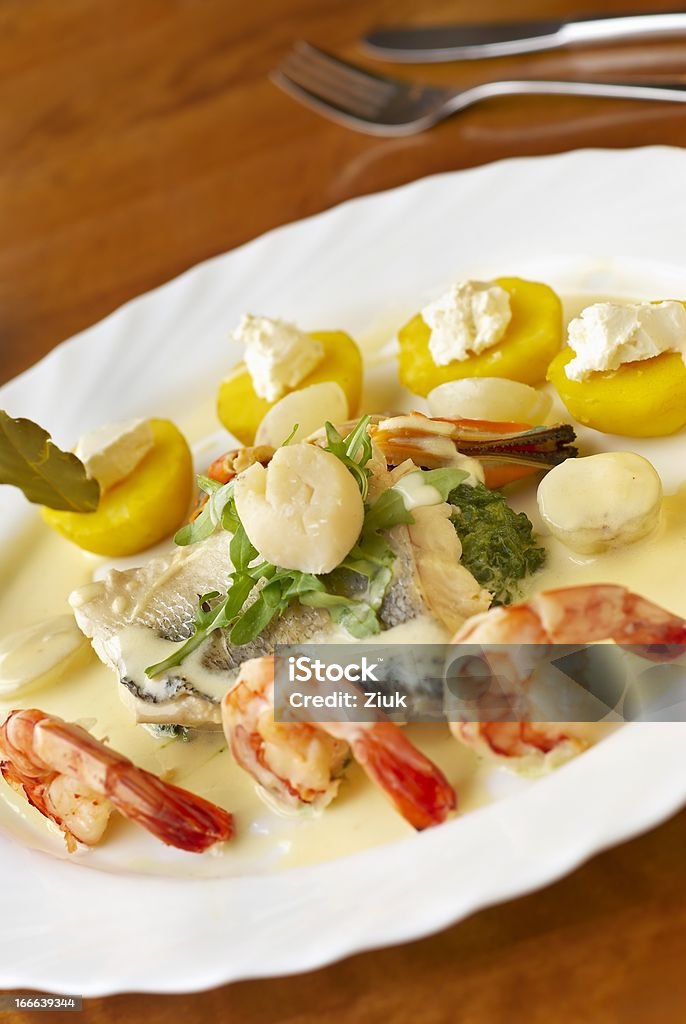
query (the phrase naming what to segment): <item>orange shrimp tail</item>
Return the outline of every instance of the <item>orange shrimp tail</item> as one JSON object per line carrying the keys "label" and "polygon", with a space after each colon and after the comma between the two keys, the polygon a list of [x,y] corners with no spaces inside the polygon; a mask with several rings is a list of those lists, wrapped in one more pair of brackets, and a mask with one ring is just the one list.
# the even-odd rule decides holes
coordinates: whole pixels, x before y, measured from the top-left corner
{"label": "orange shrimp tail", "polygon": [[399,812],[417,830],[442,823],[457,804],[456,793],[441,771],[408,740],[397,726],[389,722],[380,722],[361,732],[351,744],[355,758],[369,776],[389,797]]}
{"label": "orange shrimp tail", "polygon": [[504,756],[524,756],[533,750],[547,754],[568,738],[560,725],[559,729],[551,724],[536,725],[528,722],[485,722],[476,726],[494,753]]}
{"label": "orange shrimp tail", "polygon": [[138,768],[131,771],[131,765],[123,765],[120,771],[111,772],[107,781],[106,796],[123,815],[141,825],[167,845],[197,853],[203,852],[216,843],[228,840],[234,835],[233,817],[229,812],[186,790],[163,781],[150,773]]}

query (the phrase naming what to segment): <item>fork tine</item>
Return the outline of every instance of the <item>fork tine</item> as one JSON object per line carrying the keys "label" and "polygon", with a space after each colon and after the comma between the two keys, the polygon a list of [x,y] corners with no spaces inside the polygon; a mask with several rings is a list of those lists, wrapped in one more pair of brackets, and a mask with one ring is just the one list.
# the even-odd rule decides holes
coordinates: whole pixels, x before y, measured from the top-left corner
{"label": "fork tine", "polygon": [[378,74],[344,60],[303,40],[295,44],[292,53],[305,60],[313,67],[317,67],[337,77],[338,81],[346,81],[352,89],[356,87],[374,95],[389,97],[405,84],[400,80]]}
{"label": "fork tine", "polygon": [[342,111],[364,119],[373,118],[378,108],[365,97],[346,91],[332,81],[312,73],[309,69],[293,68],[288,64],[279,71],[281,76],[295,86],[326,103]]}
{"label": "fork tine", "polygon": [[330,98],[324,96],[320,88],[316,87],[314,92],[307,88],[299,81],[292,78],[280,68],[270,74],[271,80],[284,91],[305,105],[328,118],[358,129],[368,126],[372,129],[373,123],[366,112],[354,108],[354,104],[341,105],[340,95],[334,95]]}
{"label": "fork tine", "polygon": [[365,72],[305,43],[301,43],[295,47],[278,70],[278,74],[286,77],[294,85],[308,92],[311,96],[332,104],[339,110],[364,119],[374,118],[396,94],[398,86],[393,82]]}
{"label": "fork tine", "polygon": [[292,78],[329,91],[335,91],[371,108],[377,109],[386,101],[386,96],[357,79],[348,76],[333,66],[327,66],[320,62],[310,60],[303,55],[295,53],[286,58],[281,70]]}

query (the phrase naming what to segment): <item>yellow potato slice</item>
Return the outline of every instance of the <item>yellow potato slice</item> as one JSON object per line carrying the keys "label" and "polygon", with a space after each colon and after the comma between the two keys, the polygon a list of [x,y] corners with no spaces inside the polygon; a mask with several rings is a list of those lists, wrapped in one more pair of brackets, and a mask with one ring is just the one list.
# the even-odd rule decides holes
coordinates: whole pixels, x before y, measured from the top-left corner
{"label": "yellow potato slice", "polygon": [[639,437],[661,436],[673,433],[686,425],[686,367],[679,353],[664,353],[653,358],[624,364],[614,371],[592,373],[585,381],[573,381],[566,376],[565,367],[575,356],[573,349],[567,345],[551,362],[548,372],[548,380],[553,384],[566,407],[574,418],[585,425],[610,434]]}
{"label": "yellow potato slice", "polygon": [[[333,381],[339,384],[347,398],[350,415],[354,417],[359,407],[362,385],[362,357],[354,341],[343,331],[311,332],[311,337],[321,342],[325,351],[323,360],[298,385],[299,389],[323,382]],[[240,363],[220,385],[217,404],[217,410],[220,421],[244,446],[252,445],[260,423],[273,404],[259,397],[255,392],[250,375],[244,364]]]}
{"label": "yellow potato slice", "polygon": [[495,345],[478,355],[440,367],[435,364],[429,349],[430,329],[419,313],[398,332],[400,382],[413,393],[424,396],[440,385],[450,381],[468,377],[495,377],[506,378],[536,387],[544,380],[548,365],[562,344],[562,310],[560,300],[556,293],[547,285],[514,277],[497,278],[495,282],[509,293],[512,317],[502,340]]}
{"label": "yellow potato slice", "polygon": [[186,518],[194,490],[194,478],[191,452],[183,435],[170,420],[152,419],[151,423],[155,441],[154,446],[132,473],[120,483],[102,494],[98,509],[92,513],[79,513],[43,508],[43,517],[51,527],[84,550],[111,557],[122,557],[143,551],[175,532]]}

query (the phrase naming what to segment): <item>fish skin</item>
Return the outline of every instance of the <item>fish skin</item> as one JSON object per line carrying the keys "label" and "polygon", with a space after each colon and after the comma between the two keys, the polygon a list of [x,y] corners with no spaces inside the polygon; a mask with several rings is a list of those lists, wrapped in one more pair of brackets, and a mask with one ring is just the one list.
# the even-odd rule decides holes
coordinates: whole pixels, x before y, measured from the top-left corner
{"label": "fish skin", "polygon": [[[340,641],[341,633],[326,611],[294,604],[251,643],[239,646],[229,644],[226,631],[216,630],[190,659],[150,680],[141,665],[133,666],[120,640],[128,627],[136,626],[151,630],[155,637],[176,642],[185,641],[192,633],[199,596],[214,591],[225,593],[230,581],[229,537],[221,530],[206,540],[150,561],[142,568],[110,572],[103,580],[75,591],[69,598],[78,624],[102,661],[118,673],[121,684],[120,693],[140,723],[176,724],[197,728],[221,728],[220,696],[203,692],[197,681],[208,672],[216,679],[222,694],[232,685],[244,660],[272,653],[276,644]],[[473,613],[487,609],[491,597],[458,562],[461,548],[444,506],[438,522],[429,516],[426,529],[396,525],[385,535],[395,553],[394,576],[378,615],[387,629],[429,614],[451,631]],[[456,573],[450,575],[447,587],[425,571],[431,532],[446,527],[453,545],[447,548],[456,561]],[[396,479],[387,469],[384,457],[375,449],[370,464],[370,501],[374,501]],[[446,588],[455,587],[455,611],[446,623]],[[447,533],[443,537],[441,557],[445,556]],[[432,587],[441,599],[432,603]]]}

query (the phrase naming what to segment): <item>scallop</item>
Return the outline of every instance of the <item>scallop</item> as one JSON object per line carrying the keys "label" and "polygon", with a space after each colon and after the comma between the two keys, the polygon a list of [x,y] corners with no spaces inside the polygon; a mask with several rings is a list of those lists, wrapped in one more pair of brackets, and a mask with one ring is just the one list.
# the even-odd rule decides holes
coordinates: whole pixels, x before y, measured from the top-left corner
{"label": "scallop", "polygon": [[551,470],[539,485],[537,498],[540,513],[550,532],[571,550],[584,554],[598,554],[610,548],[634,543],[651,532],[658,523],[662,499],[662,488],[659,475],[647,459],[633,452],[608,452],[577,459],[569,459]]}
{"label": "scallop", "polygon": [[317,574],[328,573],[338,566],[357,541],[363,525],[364,508],[360,490],[352,475],[337,457],[314,445],[300,443],[279,448],[267,468],[255,463],[236,478],[234,490],[237,511],[249,539],[264,559],[282,568]]}
{"label": "scallop", "polygon": [[289,393],[269,409],[256,431],[255,445],[268,445],[277,449],[292,433],[297,428],[290,441],[302,440],[329,421],[335,424],[345,422],[349,415],[347,398],[342,388],[336,382],[322,382]]}
{"label": "scallop", "polygon": [[451,381],[434,388],[428,395],[429,408],[433,416],[455,419],[463,418],[524,423],[535,425],[544,423],[552,404],[552,397],[526,384],[504,378],[474,377]]}

